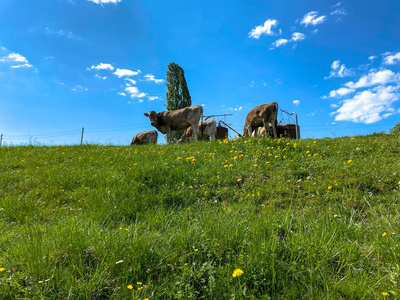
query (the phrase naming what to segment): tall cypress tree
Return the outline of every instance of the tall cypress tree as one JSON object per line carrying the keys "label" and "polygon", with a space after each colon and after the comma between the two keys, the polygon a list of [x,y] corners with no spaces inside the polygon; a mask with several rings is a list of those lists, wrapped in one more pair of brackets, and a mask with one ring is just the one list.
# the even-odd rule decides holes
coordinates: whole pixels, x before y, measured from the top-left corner
{"label": "tall cypress tree", "polygon": [[166,98],[167,102],[166,107],[168,111],[173,110],[180,109],[186,107],[191,106],[191,97],[188,89],[186,80],[184,74],[184,70],[177,64],[172,62],[168,65],[167,74],[167,81],[166,85],[168,90],[166,94]]}
{"label": "tall cypress tree", "polygon": [[[191,97],[188,89],[186,80],[184,74],[184,70],[177,64],[172,62],[168,65],[167,72],[167,81],[166,85],[168,90],[166,94],[166,107],[168,111],[175,110],[191,106]],[[183,133],[183,131],[174,131],[172,136],[174,141],[178,140]]]}

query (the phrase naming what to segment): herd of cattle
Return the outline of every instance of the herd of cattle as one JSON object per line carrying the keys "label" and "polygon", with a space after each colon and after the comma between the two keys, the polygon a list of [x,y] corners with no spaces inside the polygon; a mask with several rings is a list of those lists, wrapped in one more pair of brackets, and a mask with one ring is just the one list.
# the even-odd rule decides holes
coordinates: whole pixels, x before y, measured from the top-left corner
{"label": "herd of cattle", "polygon": [[[220,125],[218,127],[215,120],[208,120],[199,122],[203,115],[203,107],[198,105],[197,106],[187,107],[179,110],[158,112],[152,111],[142,114],[150,119],[150,124],[162,133],[167,135],[167,143],[172,143],[172,131],[181,130],[186,130],[177,142],[182,143],[193,139],[202,140],[210,138],[212,140],[228,138],[228,129]],[[296,124],[279,125],[277,121],[278,107],[278,103],[273,102],[266,104],[260,105],[254,108],[247,114],[243,131],[243,135],[238,134],[240,137],[253,136],[267,136],[291,138],[296,138]],[[157,130],[152,130],[139,133],[132,139],[131,145],[137,145],[151,143],[157,144],[158,134]]]}

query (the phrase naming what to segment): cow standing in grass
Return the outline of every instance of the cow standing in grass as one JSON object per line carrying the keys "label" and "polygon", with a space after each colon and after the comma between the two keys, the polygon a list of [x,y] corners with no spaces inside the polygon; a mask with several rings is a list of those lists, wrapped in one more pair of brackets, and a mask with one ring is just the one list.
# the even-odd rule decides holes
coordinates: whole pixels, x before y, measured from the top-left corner
{"label": "cow standing in grass", "polygon": [[151,131],[146,131],[136,134],[132,140],[131,144],[129,145],[139,145],[152,143],[157,145],[158,133],[156,130],[149,130]]}
{"label": "cow standing in grass", "polygon": [[243,136],[252,136],[254,132],[257,136],[257,131],[259,127],[263,127],[268,134],[269,132],[269,127],[271,123],[273,135],[276,139],[277,135],[277,121],[278,107],[278,103],[272,101],[271,103],[260,105],[254,108],[247,114],[243,131]]}
{"label": "cow standing in grass", "polygon": [[[208,138],[210,136],[211,140],[215,140],[216,138],[216,121],[214,120],[206,120],[208,121],[200,122],[198,124],[200,133],[198,139],[199,140],[203,140]],[[179,140],[176,142],[180,143],[184,142],[188,140],[191,140],[193,135],[193,131],[192,127],[189,127],[183,134]]]}
{"label": "cow standing in grass", "polygon": [[167,143],[171,143],[172,139],[172,131],[179,130],[184,130],[191,126],[192,126],[195,139],[197,140],[199,135],[199,131],[198,124],[200,119],[203,114],[203,110],[202,106],[196,105],[198,106],[188,107],[176,110],[159,112],[151,111],[148,113],[144,113],[143,115],[149,118],[151,125],[155,127],[159,131],[164,134],[167,134]]}

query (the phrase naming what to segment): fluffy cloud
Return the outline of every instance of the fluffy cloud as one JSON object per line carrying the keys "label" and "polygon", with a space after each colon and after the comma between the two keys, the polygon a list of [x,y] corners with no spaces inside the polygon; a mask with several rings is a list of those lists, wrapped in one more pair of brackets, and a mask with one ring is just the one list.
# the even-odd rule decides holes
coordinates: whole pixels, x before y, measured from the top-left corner
{"label": "fluffy cloud", "polygon": [[236,106],[235,108],[230,107],[229,109],[232,111],[240,111],[244,108],[241,106],[240,107]]}
{"label": "fluffy cloud", "polygon": [[357,123],[371,124],[376,122],[395,113],[394,109],[391,106],[393,102],[399,100],[400,96],[398,92],[399,87],[387,86],[388,87],[380,86],[370,90],[368,90],[357,93],[354,97],[343,101],[343,105],[336,111],[331,114],[335,116],[335,121],[351,121]]}
{"label": "fluffy cloud", "polygon": [[308,25],[312,25],[315,26],[322,23],[326,20],[326,16],[318,16],[318,12],[314,11],[311,11],[304,16],[300,23],[301,24],[303,24],[306,28]]}
{"label": "fluffy cloud", "polygon": [[253,29],[250,31],[249,36],[251,38],[260,39],[258,38],[262,35],[274,35],[274,33],[272,31],[272,27],[276,27],[278,23],[278,21],[274,19],[269,19],[265,21],[263,25],[257,26]]}
{"label": "fluffy cloud", "polygon": [[337,60],[332,63],[331,68],[330,74],[329,76],[324,78],[324,79],[328,79],[333,77],[337,77],[341,78],[351,76],[353,75],[353,71],[349,69],[346,68],[344,64],[340,64],[340,60]]}
{"label": "fluffy cloud", "polygon": [[[17,53],[12,53],[8,55],[1,58],[0,57],[0,62],[3,62],[12,64],[11,68],[17,69],[20,68],[28,68],[32,67],[32,66],[25,57]],[[5,50],[5,49],[6,48],[2,49]]]}
{"label": "fluffy cloud", "polygon": [[388,65],[392,65],[396,64],[400,62],[400,52],[399,52],[395,54],[389,53],[385,53],[384,56],[384,64]]}
{"label": "fluffy cloud", "polygon": [[98,4],[105,4],[112,3],[116,4],[122,1],[123,0],[88,0],[88,1]]}
{"label": "fluffy cloud", "polygon": [[161,100],[161,97],[157,96],[148,96],[149,101],[160,100]]}
{"label": "fluffy cloud", "polygon": [[301,41],[305,39],[306,37],[306,35],[302,33],[298,32],[294,32],[292,35],[291,41],[295,42],[297,41]]}
{"label": "fluffy cloud", "polygon": [[141,72],[140,70],[134,71],[133,71],[126,69],[121,69],[117,68],[117,69],[113,74],[119,77],[120,78],[126,76],[132,76],[137,75]]}
{"label": "fluffy cloud", "polygon": [[125,91],[129,94],[131,98],[142,98],[146,96],[148,94],[144,93],[141,93],[137,87],[131,86],[127,86],[125,89]]}
{"label": "fluffy cloud", "polygon": [[284,45],[289,42],[288,41],[287,39],[280,39],[276,41],[272,44],[274,47],[279,47]]}
{"label": "fluffy cloud", "polygon": [[294,100],[293,103],[294,104],[297,106],[301,103],[300,102],[299,100]]}
{"label": "fluffy cloud", "polygon": [[126,79],[124,80],[128,82],[126,83],[128,86],[132,84],[132,85],[136,84],[136,81],[132,79],[128,78],[124,78]]}
{"label": "fluffy cloud", "polygon": [[114,68],[111,64],[99,63],[101,64],[91,66],[90,69],[101,70],[108,70],[113,71],[114,69]]}
{"label": "fluffy cloud", "polygon": [[373,71],[372,71],[367,75],[363,76],[355,83],[351,81],[345,84],[345,86],[352,89],[356,89],[374,86],[375,85],[385,85],[389,83],[399,83],[400,85],[400,75],[399,73],[395,73],[390,70],[384,70],[380,71],[377,72]]}
{"label": "fluffy cloud", "polygon": [[155,76],[151,74],[146,74],[148,75],[144,75],[145,81],[152,81],[156,83],[156,84],[160,84],[164,82],[164,80],[162,79],[155,79]]}

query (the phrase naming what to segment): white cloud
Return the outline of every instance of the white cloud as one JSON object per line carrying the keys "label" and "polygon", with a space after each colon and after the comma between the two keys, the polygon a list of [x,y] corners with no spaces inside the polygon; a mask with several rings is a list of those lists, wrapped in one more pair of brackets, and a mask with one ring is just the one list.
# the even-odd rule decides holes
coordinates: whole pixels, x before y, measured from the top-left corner
{"label": "white cloud", "polygon": [[305,39],[306,35],[302,33],[298,32],[294,32],[292,35],[292,37],[291,41],[295,42],[297,41],[301,41]]}
{"label": "white cloud", "polygon": [[329,76],[324,78],[324,79],[328,79],[333,77],[337,77],[341,78],[351,76],[355,73],[350,69],[347,69],[344,64],[340,64],[340,60],[337,60],[332,63],[331,68],[330,74]]}
{"label": "white cloud", "polygon": [[293,103],[294,104],[297,106],[301,103],[300,102],[299,100],[294,100]]}
{"label": "white cloud", "polygon": [[337,90],[334,90],[330,91],[329,97],[331,98],[335,98],[344,96],[354,92],[356,90],[342,87]]}
{"label": "white cloud", "polygon": [[137,75],[141,72],[140,70],[134,71],[133,71],[126,69],[121,69],[117,68],[117,69],[113,74],[119,77],[120,78],[124,76],[132,76]]}
{"label": "white cloud", "polygon": [[284,45],[289,42],[288,41],[287,39],[280,39],[271,44],[275,47],[279,47]]}
{"label": "white cloud", "polygon": [[260,39],[258,38],[262,35],[274,35],[273,30],[272,32],[272,27],[276,27],[278,23],[278,21],[274,19],[269,19],[265,21],[263,25],[257,26],[249,32],[249,37],[251,38]]}
{"label": "white cloud", "polygon": [[10,60],[8,61],[15,62],[28,63],[28,60],[23,56],[17,53],[12,53],[7,56],[7,58]]}
{"label": "white cloud", "polygon": [[94,77],[100,79],[104,80],[107,79],[107,76],[101,76],[97,74],[96,73]]}
{"label": "white cloud", "polygon": [[230,107],[229,109],[232,111],[240,111],[244,108],[242,106],[238,107],[238,106],[234,108]]}
{"label": "white cloud", "polygon": [[1,62],[9,63],[14,64],[10,67],[15,69],[20,68],[28,68],[33,67],[28,61],[25,57],[17,53],[12,53],[8,55],[1,58],[0,57],[0,62]]}
{"label": "white cloud", "polygon": [[301,24],[303,24],[306,28],[308,25],[312,25],[315,26],[322,23],[326,20],[326,16],[319,16],[318,18],[318,12],[314,11],[311,11],[304,16],[300,23]]}
{"label": "white cloud", "polygon": [[371,124],[380,121],[382,118],[387,117],[395,113],[391,105],[400,98],[400,94],[398,92],[399,87],[386,86],[388,87],[380,86],[370,90],[368,90],[357,93],[354,97],[343,101],[343,105],[335,112],[331,113],[335,116],[335,121],[351,121],[357,123]]}
{"label": "white cloud", "polygon": [[88,1],[98,4],[105,4],[112,3],[116,4],[122,1],[123,0],[88,0]]}
{"label": "white cloud", "polygon": [[125,78],[125,81],[128,81],[128,83],[125,83],[129,86],[131,83],[132,85],[136,84],[136,81],[132,79],[128,78]]}
{"label": "white cloud", "polygon": [[395,54],[387,53],[384,54],[384,64],[388,65],[392,65],[396,64],[400,62],[400,52],[399,52]]}
{"label": "white cloud", "polygon": [[247,85],[252,88],[255,86],[255,82],[253,81],[252,81]]}
{"label": "white cloud", "polygon": [[157,96],[148,96],[149,101],[160,100],[161,100],[161,97]]}
{"label": "white cloud", "polygon": [[151,74],[146,74],[148,75],[144,75],[145,81],[152,81],[156,83],[156,84],[160,84],[164,82],[164,80],[162,79],[155,79],[155,76]]}
{"label": "white cloud", "polygon": [[146,96],[148,94],[144,93],[140,93],[138,88],[133,86],[127,86],[125,89],[125,91],[129,94],[131,98],[142,98]]}
{"label": "white cloud", "polygon": [[145,100],[141,99],[140,98],[139,103],[143,103],[144,101]]}
{"label": "white cloud", "polygon": [[111,64],[99,63],[101,64],[91,66],[90,69],[103,70],[108,70],[113,71],[114,69],[114,68]]}
{"label": "white cloud", "polygon": [[384,85],[390,83],[399,83],[400,85],[400,75],[399,73],[395,73],[388,69],[376,72],[372,70],[369,74],[362,77],[355,83],[351,81],[346,83],[345,86],[349,88],[354,89],[369,87],[376,85]]}
{"label": "white cloud", "polygon": [[116,93],[121,96],[125,96],[123,97],[127,96],[126,93],[122,92],[121,92]]}
{"label": "white cloud", "polygon": [[376,59],[378,57],[376,56],[371,56],[367,58],[371,61],[372,61]]}
{"label": "white cloud", "polygon": [[28,68],[32,67],[32,65],[27,63],[20,65],[15,65],[10,67],[15,69],[18,68]]}

